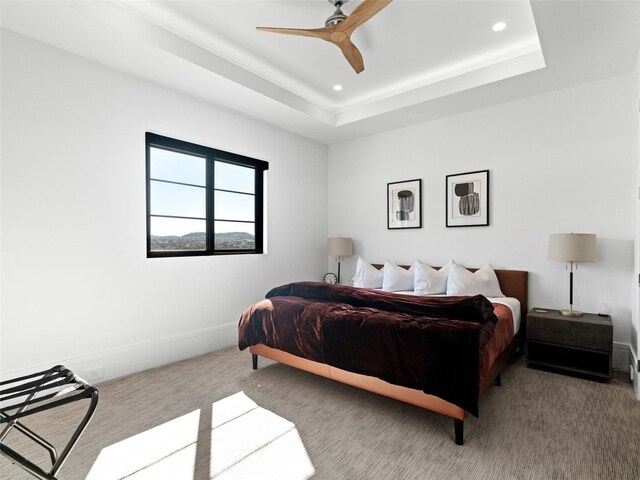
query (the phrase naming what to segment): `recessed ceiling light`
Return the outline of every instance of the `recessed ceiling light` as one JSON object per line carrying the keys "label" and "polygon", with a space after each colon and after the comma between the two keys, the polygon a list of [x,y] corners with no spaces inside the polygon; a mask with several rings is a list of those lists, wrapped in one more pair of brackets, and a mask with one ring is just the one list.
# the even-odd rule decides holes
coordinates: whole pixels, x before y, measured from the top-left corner
{"label": "recessed ceiling light", "polygon": [[493,25],[492,29],[494,32],[498,32],[504,30],[506,27],[506,23],[504,22],[498,22]]}
{"label": "recessed ceiling light", "polygon": [[338,84],[337,84],[333,86],[333,90],[335,91],[339,91],[343,90],[343,89],[342,85]]}

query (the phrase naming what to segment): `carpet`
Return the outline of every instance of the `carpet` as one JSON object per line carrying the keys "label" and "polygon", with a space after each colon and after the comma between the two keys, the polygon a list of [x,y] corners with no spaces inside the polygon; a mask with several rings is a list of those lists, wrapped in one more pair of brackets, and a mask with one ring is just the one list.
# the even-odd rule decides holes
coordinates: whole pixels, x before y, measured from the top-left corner
{"label": "carpet", "polygon": [[[517,357],[502,374],[502,387],[491,387],[480,402],[480,417],[465,420],[465,446],[454,445],[452,419],[260,358],[259,370],[252,371],[250,353],[230,348],[99,384],[100,400],[94,419],[59,474],[60,480],[142,480],[223,480],[252,478],[285,480],[322,479],[519,479],[524,480],[569,479],[594,480],[603,479],[632,480],[640,478],[640,406],[629,383],[614,381],[603,383],[527,368],[523,357]],[[26,425],[57,445],[65,442],[83,410],[72,404],[51,413],[34,415]],[[46,454],[13,431],[6,442],[28,457],[46,466]],[[0,457],[0,478],[15,480],[31,480],[31,476]]]}

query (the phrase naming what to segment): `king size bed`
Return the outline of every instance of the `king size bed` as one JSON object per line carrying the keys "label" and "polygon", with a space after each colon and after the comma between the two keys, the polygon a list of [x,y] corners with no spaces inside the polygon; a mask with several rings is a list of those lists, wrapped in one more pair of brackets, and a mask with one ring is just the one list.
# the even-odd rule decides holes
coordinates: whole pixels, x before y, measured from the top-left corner
{"label": "king size bed", "polygon": [[379,290],[311,282],[297,282],[277,287],[268,292],[265,299],[246,309],[239,322],[239,346],[241,350],[248,348],[252,354],[253,368],[257,368],[259,356],[449,416],[454,420],[455,443],[462,445],[464,418],[470,414],[478,417],[478,399],[493,383],[500,384],[500,374],[519,345],[523,329],[520,323],[520,312],[527,312],[528,275],[526,271],[494,270],[504,297],[487,299],[484,295],[429,296],[391,293]]}

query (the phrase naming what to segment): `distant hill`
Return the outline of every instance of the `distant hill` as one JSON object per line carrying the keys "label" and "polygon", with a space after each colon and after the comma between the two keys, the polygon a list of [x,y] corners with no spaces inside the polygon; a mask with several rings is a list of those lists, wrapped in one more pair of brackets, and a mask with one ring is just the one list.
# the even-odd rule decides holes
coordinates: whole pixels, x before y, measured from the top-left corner
{"label": "distant hill", "polygon": [[[190,250],[206,250],[206,232],[193,232],[180,236],[161,236],[151,235],[151,249],[154,251],[163,250],[161,251]],[[246,232],[227,232],[214,235],[215,249],[240,249],[251,250],[255,248],[255,236]]]}
{"label": "distant hill", "polygon": [[246,232],[228,232],[226,233],[219,233],[215,235],[216,241],[221,240],[235,240],[254,241],[255,239],[254,235],[250,234]]}

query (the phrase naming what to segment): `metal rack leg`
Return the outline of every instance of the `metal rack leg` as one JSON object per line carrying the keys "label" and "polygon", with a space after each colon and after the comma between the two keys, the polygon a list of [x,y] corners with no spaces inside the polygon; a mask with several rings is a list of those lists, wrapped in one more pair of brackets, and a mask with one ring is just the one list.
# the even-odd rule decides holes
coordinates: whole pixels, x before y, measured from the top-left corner
{"label": "metal rack leg", "polygon": [[0,453],[12,462],[37,478],[41,480],[57,480],[55,477],[45,471],[41,468],[8,447],[0,443]]}
{"label": "metal rack leg", "polygon": [[76,444],[82,434],[86,428],[94,413],[97,406],[98,398],[98,390],[94,388],[91,397],[91,403],[82,421],[75,431],[65,448],[60,455],[57,461],[50,472],[52,476],[55,476]]}
{"label": "metal rack leg", "polygon": [[53,445],[27,427],[18,422],[14,423],[14,428],[22,433],[46,449],[49,453],[51,460],[51,464],[54,465],[58,459],[57,451]]}

